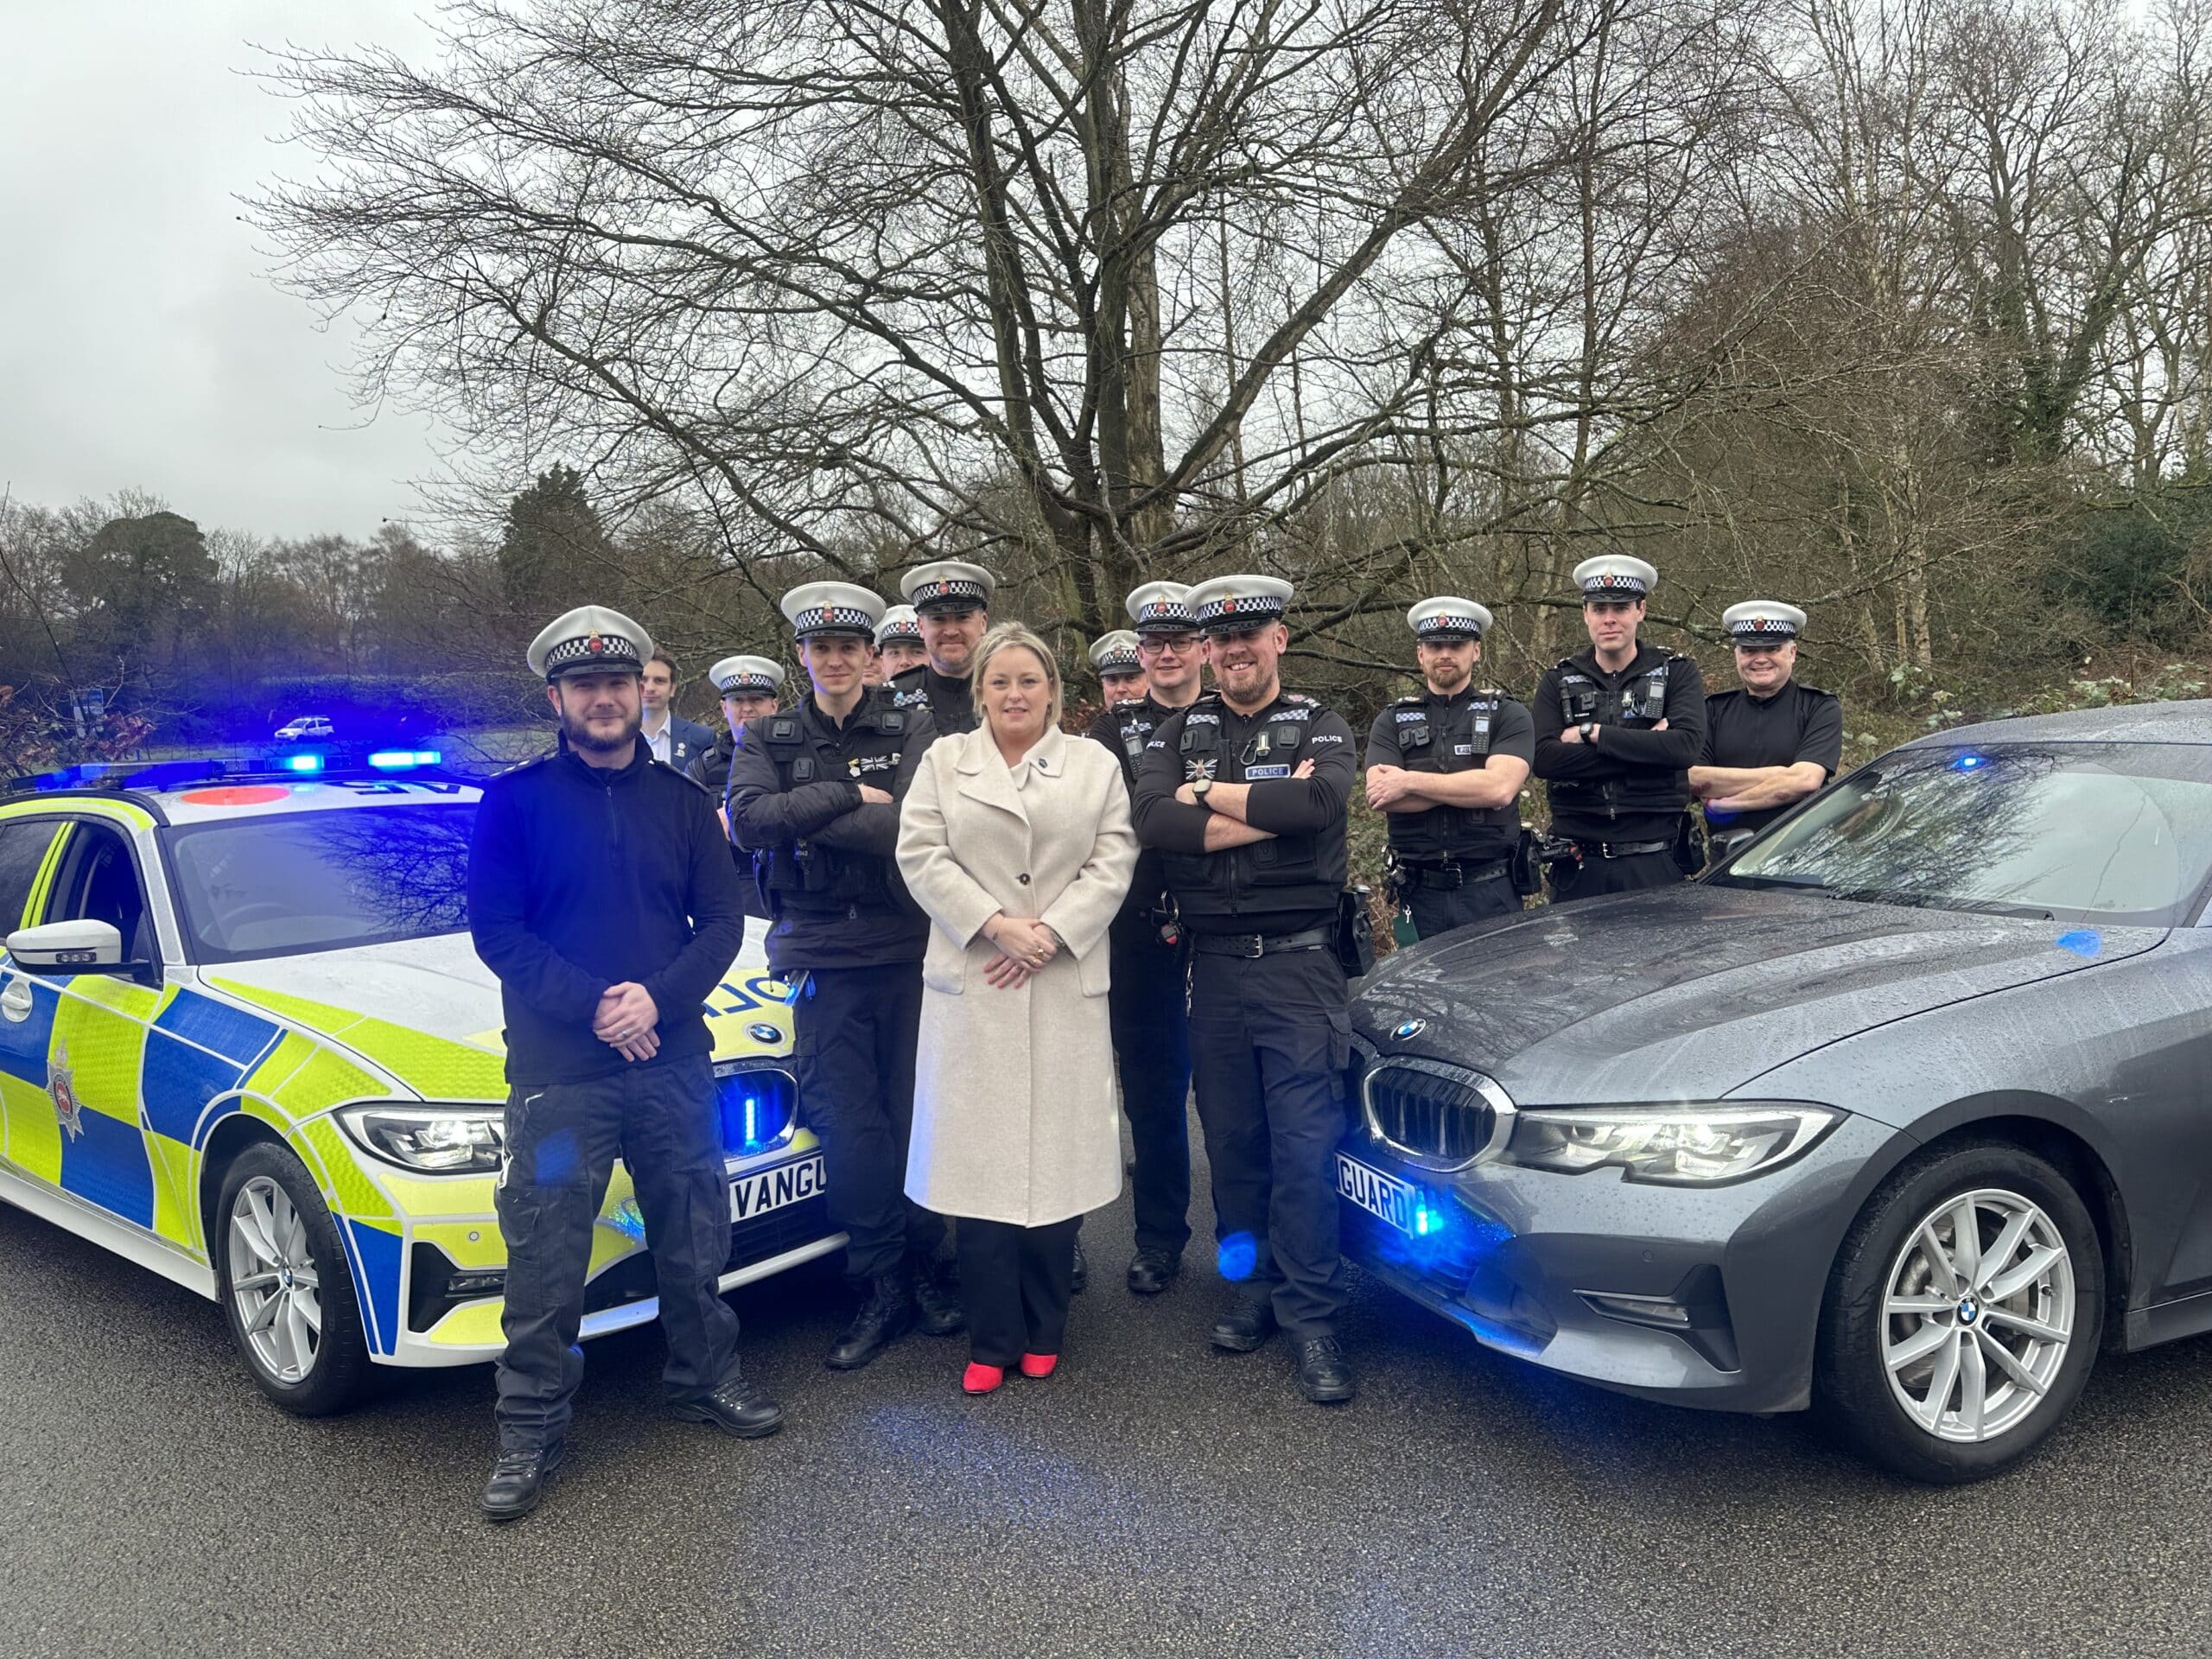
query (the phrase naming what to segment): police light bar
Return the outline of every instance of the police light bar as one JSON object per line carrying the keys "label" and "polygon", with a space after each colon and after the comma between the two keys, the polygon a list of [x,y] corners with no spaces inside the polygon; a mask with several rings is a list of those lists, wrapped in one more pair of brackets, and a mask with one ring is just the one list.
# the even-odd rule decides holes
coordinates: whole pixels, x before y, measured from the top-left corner
{"label": "police light bar", "polygon": [[299,773],[317,773],[323,770],[325,762],[322,754],[309,753],[296,753],[280,757],[282,766],[288,771]]}
{"label": "police light bar", "polygon": [[367,757],[367,763],[372,768],[383,771],[398,771],[439,766],[443,759],[440,751],[392,749],[372,752]]}

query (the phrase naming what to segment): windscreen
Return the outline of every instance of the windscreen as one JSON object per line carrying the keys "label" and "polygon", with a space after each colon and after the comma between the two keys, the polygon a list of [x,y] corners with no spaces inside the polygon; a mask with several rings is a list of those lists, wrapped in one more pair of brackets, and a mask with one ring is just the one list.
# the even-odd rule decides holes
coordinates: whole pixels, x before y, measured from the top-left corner
{"label": "windscreen", "polygon": [[2185,922],[2212,867],[2212,750],[2170,743],[1901,749],[1864,767],[1768,833],[1708,880],[1716,886],[1783,887],[1847,898],[2113,925],[2173,925]]}
{"label": "windscreen", "polygon": [[364,807],[197,823],[166,831],[181,919],[198,963],[219,963],[396,941],[454,931],[467,925],[465,893],[468,847],[476,808],[472,803]]}

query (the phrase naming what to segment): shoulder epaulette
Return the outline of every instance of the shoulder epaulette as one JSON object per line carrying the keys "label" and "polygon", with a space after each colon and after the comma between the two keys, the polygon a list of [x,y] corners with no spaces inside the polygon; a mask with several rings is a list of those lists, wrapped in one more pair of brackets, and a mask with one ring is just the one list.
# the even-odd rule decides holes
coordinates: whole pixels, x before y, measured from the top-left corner
{"label": "shoulder epaulette", "polygon": [[1840,701],[1840,695],[1815,687],[1794,682],[1799,684],[1800,690],[1809,695],[1825,698],[1834,701]]}

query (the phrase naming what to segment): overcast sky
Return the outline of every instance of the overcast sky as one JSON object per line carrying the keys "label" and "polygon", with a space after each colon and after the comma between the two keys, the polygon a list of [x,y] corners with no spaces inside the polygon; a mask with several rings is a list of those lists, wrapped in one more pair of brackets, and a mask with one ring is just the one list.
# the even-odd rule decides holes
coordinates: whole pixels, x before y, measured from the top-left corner
{"label": "overcast sky", "polygon": [[199,523],[292,537],[329,531],[365,537],[384,518],[419,515],[410,482],[435,468],[430,431],[421,420],[388,409],[365,427],[346,395],[344,339],[318,330],[308,308],[271,287],[236,201],[283,166],[303,171],[307,159],[271,142],[283,129],[288,106],[240,73],[255,61],[249,43],[378,41],[422,59],[429,36],[418,16],[425,0],[0,0],[0,480],[20,501],[54,505],[129,486],[154,491]]}

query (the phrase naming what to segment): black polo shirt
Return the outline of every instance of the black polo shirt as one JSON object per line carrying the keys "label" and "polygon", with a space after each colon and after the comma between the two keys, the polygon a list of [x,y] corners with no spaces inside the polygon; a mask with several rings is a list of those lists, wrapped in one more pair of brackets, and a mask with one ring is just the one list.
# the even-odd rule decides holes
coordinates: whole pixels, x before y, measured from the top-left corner
{"label": "black polo shirt", "polygon": [[[1840,700],[1833,695],[1792,681],[1770,698],[1759,699],[1740,688],[1707,697],[1707,728],[1698,765],[1741,769],[1785,766],[1802,762],[1817,763],[1831,779],[1840,765],[1844,727]],[[1790,809],[1785,806],[1738,813],[1717,813],[1707,804],[1707,820],[1717,829],[1762,829]]]}

